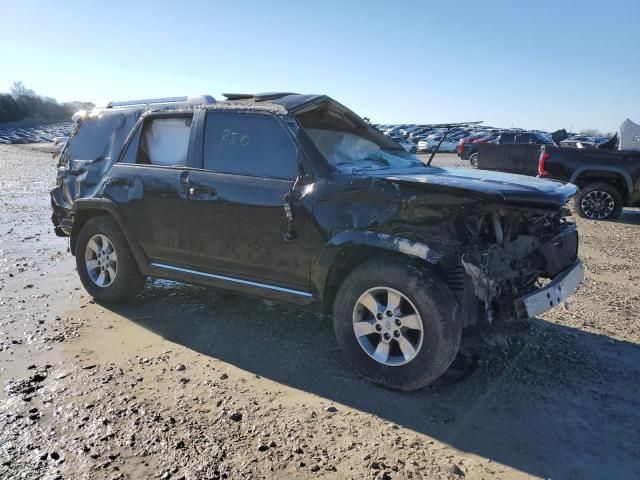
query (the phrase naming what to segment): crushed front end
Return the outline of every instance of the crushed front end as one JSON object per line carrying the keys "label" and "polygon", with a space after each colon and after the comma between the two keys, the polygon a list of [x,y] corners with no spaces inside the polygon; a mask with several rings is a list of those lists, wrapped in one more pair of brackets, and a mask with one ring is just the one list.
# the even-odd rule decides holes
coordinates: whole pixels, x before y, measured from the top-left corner
{"label": "crushed front end", "polygon": [[[458,228],[462,230],[465,237],[458,267],[464,273],[467,290],[471,290],[476,301],[478,325],[494,329],[515,329],[531,318],[559,304],[575,290],[583,279],[583,269],[578,257],[578,234],[575,223],[566,220],[570,213],[568,209],[544,209],[508,207],[485,208],[476,214],[460,218]],[[469,302],[470,295],[468,291],[463,301]],[[464,310],[471,311],[468,304]]]}

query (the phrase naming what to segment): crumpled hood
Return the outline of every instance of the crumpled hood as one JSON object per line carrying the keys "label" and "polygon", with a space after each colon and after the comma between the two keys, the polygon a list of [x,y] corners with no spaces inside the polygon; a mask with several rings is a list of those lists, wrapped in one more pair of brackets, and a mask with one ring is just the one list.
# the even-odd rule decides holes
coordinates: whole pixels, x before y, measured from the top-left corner
{"label": "crumpled hood", "polygon": [[412,186],[420,189],[464,195],[485,199],[491,202],[552,207],[564,206],[567,202],[577,191],[577,187],[571,184],[565,184],[560,182],[515,174],[482,170],[462,168],[418,167],[414,168],[393,171],[389,170],[379,170],[363,172],[359,174]]}

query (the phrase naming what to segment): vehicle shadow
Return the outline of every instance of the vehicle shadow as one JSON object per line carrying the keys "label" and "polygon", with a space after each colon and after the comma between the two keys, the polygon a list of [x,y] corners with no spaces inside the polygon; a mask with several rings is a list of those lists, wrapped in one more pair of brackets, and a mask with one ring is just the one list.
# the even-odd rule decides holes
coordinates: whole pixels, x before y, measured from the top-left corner
{"label": "vehicle shadow", "polygon": [[390,391],[363,380],[347,364],[337,346],[329,318],[265,300],[222,294],[215,290],[156,280],[149,284],[137,303],[108,308],[173,342],[272,380],[352,407],[429,436],[463,451],[491,459],[491,468],[499,472],[502,464],[531,475],[549,478],[639,478],[640,412],[640,349],[637,345],[538,320],[533,321],[530,331],[517,337],[507,349],[482,359],[476,372],[463,381],[430,387],[416,392]]}

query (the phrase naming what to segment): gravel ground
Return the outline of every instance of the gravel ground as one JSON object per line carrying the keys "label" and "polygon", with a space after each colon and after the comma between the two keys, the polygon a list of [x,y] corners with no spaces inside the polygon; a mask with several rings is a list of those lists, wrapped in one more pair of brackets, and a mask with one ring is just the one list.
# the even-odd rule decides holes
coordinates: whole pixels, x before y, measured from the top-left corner
{"label": "gravel ground", "polygon": [[[617,223],[578,220],[587,279],[570,301],[534,321],[528,332],[512,337],[499,347],[484,348],[477,368],[463,380],[446,381],[414,393],[391,392],[361,380],[345,363],[333,337],[330,319],[283,305],[165,281],[150,281],[138,302],[113,308],[95,304],[81,287],[65,240],[53,235],[47,194],[54,182],[55,170],[51,154],[22,145],[0,147],[0,383],[0,478],[90,479],[141,478],[351,478],[588,479],[640,477],[640,269],[640,246],[637,235],[640,213],[629,209]],[[439,155],[434,164],[457,164],[453,155]]]}

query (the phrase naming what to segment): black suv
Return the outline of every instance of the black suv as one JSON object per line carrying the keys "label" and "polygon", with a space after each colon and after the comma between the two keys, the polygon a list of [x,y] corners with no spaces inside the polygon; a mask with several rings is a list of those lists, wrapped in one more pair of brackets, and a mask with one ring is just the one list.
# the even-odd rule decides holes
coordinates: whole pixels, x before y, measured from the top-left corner
{"label": "black suv", "polygon": [[227,95],[227,101],[197,103],[179,99],[111,105],[80,118],[60,157],[57,187],[52,191],[53,221],[57,234],[69,237],[80,277],[87,291],[99,302],[117,302],[134,297],[144,286],[146,276],[159,277],[214,286],[332,311],[338,343],[355,368],[372,381],[397,389],[417,389],[442,376],[458,352],[463,331],[484,332],[519,324],[563,301],[582,281],[577,232],[564,206],[576,190],[573,185],[500,173],[426,166],[341,104],[323,95],[278,94]]}

